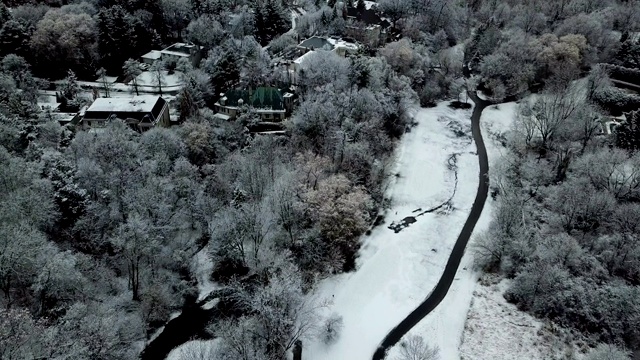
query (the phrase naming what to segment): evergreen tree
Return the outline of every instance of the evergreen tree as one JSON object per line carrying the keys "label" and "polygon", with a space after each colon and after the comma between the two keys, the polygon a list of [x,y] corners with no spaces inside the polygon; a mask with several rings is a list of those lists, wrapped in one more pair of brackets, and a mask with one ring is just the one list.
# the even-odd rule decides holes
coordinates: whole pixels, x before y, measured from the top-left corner
{"label": "evergreen tree", "polygon": [[268,44],[273,39],[289,30],[291,26],[289,10],[283,7],[282,3],[278,0],[267,0],[258,6],[255,13],[255,18],[256,36],[262,46]]}
{"label": "evergreen tree", "polygon": [[101,64],[109,73],[118,72],[120,71],[125,60],[133,56],[141,54],[138,48],[138,41],[136,31],[136,20],[122,7],[118,5],[100,11],[97,16],[98,34],[98,48],[101,58]]}
{"label": "evergreen tree", "polygon": [[125,77],[129,78],[129,83],[132,87],[136,94],[139,95],[139,89],[138,85],[137,78],[142,72],[140,64],[137,60],[129,59],[125,61],[123,66],[123,70]]}
{"label": "evergreen tree", "polygon": [[240,71],[238,65],[238,60],[235,54],[232,50],[226,50],[220,61],[218,61],[214,68],[209,70],[211,77],[211,82],[214,87],[216,96],[221,93],[236,85],[240,78]]}
{"label": "evergreen tree", "polygon": [[615,57],[616,63],[622,66],[631,68],[640,69],[640,43],[628,40],[622,43]]}
{"label": "evergreen tree", "polygon": [[10,20],[5,23],[0,29],[0,57],[11,53],[22,56],[27,55],[29,51],[28,47],[29,35],[23,25],[16,21]]}
{"label": "evergreen tree", "polygon": [[616,145],[619,147],[630,150],[636,150],[640,149],[640,110],[626,113],[626,120],[615,128],[615,137]]}
{"label": "evergreen tree", "polygon": [[62,84],[62,95],[68,100],[74,100],[80,91],[80,87],[77,81],[77,78],[75,74],[72,70],[68,70],[67,76],[64,80]]}
{"label": "evergreen tree", "polygon": [[334,8],[336,4],[336,0],[328,0],[327,4],[328,6],[333,8],[333,6]]}
{"label": "evergreen tree", "polygon": [[356,8],[361,11],[366,9],[366,6],[364,0],[357,0],[357,3]]}
{"label": "evergreen tree", "polygon": [[4,6],[4,2],[0,4],[0,27],[1,27],[7,22],[13,19],[13,18],[9,10],[5,4]]}

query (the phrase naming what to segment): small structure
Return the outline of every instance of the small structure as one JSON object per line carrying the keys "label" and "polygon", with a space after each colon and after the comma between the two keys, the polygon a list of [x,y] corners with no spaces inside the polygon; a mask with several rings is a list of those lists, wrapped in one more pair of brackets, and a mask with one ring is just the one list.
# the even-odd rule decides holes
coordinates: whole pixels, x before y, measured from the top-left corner
{"label": "small structure", "polygon": [[254,111],[258,114],[263,122],[280,122],[286,118],[293,110],[294,94],[288,92],[284,92],[280,89],[272,87],[259,87],[255,89],[233,89],[221,94],[219,100],[215,103],[216,117],[225,120],[233,120],[238,116],[240,109],[244,106],[252,107]]}
{"label": "small structure", "polygon": [[155,126],[170,127],[170,121],[169,108],[167,103],[162,97],[153,95],[142,95],[129,98],[99,98],[95,100],[91,106],[87,109],[81,122],[81,129],[87,129],[104,127],[109,120],[116,118],[123,120],[132,128],[137,131],[143,132]]}

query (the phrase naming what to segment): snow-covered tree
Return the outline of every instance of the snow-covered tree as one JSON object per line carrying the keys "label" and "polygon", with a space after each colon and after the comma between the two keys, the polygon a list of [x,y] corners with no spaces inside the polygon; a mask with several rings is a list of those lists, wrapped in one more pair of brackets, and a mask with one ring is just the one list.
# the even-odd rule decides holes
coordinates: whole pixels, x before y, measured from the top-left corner
{"label": "snow-covered tree", "polygon": [[400,353],[399,357],[396,357],[396,360],[439,360],[440,358],[438,347],[432,347],[427,344],[421,336],[411,335],[400,343],[399,347]]}
{"label": "snow-covered tree", "polygon": [[137,60],[129,59],[124,62],[123,69],[124,75],[129,79],[129,83],[136,94],[139,95],[139,90],[137,77],[142,73],[141,64]]}
{"label": "snow-covered tree", "polygon": [[165,64],[160,61],[155,61],[151,66],[149,70],[152,76],[154,85],[156,86],[160,95],[164,94],[163,93],[162,88],[166,83]]}
{"label": "snow-covered tree", "polygon": [[587,355],[586,360],[631,360],[631,352],[619,348],[614,345],[604,344],[600,344]]}

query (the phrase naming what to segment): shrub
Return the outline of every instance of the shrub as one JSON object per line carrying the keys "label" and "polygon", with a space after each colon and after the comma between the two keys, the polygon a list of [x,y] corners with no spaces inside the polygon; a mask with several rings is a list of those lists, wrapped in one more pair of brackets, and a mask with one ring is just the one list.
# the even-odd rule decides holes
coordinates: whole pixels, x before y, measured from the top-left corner
{"label": "shrub", "polygon": [[338,339],[341,334],[343,326],[343,317],[336,313],[332,313],[326,320],[322,328],[321,339],[327,346],[333,343]]}

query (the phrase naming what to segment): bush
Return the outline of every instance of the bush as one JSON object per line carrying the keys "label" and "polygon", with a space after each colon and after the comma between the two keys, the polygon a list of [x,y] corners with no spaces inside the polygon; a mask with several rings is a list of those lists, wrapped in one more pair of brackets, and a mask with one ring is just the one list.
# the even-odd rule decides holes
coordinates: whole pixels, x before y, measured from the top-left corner
{"label": "bush", "polygon": [[609,74],[610,78],[636,84],[640,84],[640,70],[636,69],[629,68],[617,65],[609,64],[600,64]]}
{"label": "bush", "polygon": [[337,314],[338,313],[334,313],[327,318],[323,326],[321,334],[321,339],[327,346],[333,343],[340,337],[343,327],[343,317]]}
{"label": "bush", "polygon": [[640,108],[640,96],[627,93],[619,89],[610,87],[594,92],[593,99],[595,103],[615,116],[618,116],[625,112],[628,112],[636,110]]}

